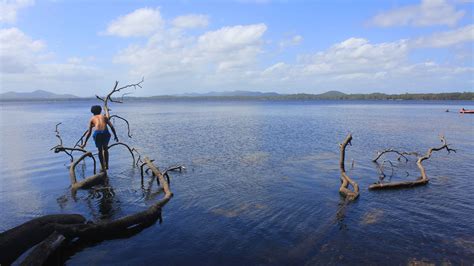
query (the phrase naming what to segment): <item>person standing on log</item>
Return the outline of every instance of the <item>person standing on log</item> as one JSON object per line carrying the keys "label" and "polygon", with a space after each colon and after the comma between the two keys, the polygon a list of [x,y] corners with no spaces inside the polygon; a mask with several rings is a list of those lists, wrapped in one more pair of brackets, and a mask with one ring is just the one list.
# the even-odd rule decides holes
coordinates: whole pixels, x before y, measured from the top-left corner
{"label": "person standing on log", "polygon": [[84,142],[81,148],[85,147],[94,127],[95,129],[93,134],[93,138],[98,149],[98,153],[101,165],[101,170],[107,170],[108,168],[109,157],[108,148],[108,144],[110,140],[111,134],[109,133],[107,125],[109,126],[112,131],[114,135],[114,141],[119,142],[115,129],[109,119],[105,116],[101,114],[102,109],[100,105],[96,105],[91,107],[91,111],[93,115],[89,122],[89,126],[87,134]]}

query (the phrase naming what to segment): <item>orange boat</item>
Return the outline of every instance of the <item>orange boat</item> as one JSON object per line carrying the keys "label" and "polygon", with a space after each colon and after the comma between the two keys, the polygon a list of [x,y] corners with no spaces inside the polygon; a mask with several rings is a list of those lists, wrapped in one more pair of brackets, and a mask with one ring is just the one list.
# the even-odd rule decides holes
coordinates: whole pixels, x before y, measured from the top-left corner
{"label": "orange boat", "polygon": [[459,111],[461,113],[474,114],[474,110],[467,110],[463,108]]}

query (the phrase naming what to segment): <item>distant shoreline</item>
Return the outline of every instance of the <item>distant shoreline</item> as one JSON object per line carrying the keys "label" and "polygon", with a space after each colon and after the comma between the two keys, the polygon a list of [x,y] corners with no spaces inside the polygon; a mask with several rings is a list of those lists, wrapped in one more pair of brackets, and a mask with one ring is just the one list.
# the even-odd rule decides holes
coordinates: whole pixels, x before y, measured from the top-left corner
{"label": "distant shoreline", "polygon": [[[135,102],[150,102],[154,101],[161,102],[165,101],[195,102],[270,102],[326,102],[324,101],[333,102],[355,102],[359,101],[374,102],[374,103],[379,102],[401,103],[420,102],[432,103],[439,102],[465,102],[474,103],[474,99],[313,99],[291,98],[273,98],[251,97],[130,97],[128,98],[124,98],[124,101]],[[91,97],[85,98],[77,98],[55,99],[0,99],[0,103],[31,102],[86,102],[94,102],[98,99]]]}
{"label": "distant shoreline", "polygon": [[[322,100],[343,101],[355,101],[359,100],[378,101],[474,101],[474,92],[440,93],[429,93],[423,94],[419,93],[413,94],[384,94],[380,93],[364,94],[346,94],[339,92],[329,92],[321,94],[292,94],[262,95],[248,96],[242,95],[236,96],[232,95],[220,96],[191,96],[171,95],[140,97],[124,97],[124,100],[133,101],[166,100],[195,101],[318,101]],[[19,102],[23,101],[27,102],[36,101],[40,102],[49,101],[84,101],[95,100],[95,97],[45,98],[23,98],[0,98],[0,102]]]}

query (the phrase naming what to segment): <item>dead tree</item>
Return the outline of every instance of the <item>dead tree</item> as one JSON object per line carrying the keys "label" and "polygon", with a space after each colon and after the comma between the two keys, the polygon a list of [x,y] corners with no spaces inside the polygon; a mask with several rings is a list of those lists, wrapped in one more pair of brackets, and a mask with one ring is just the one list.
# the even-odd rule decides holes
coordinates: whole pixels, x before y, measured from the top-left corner
{"label": "dead tree", "polygon": [[[71,184],[71,191],[73,196],[75,195],[78,189],[89,188],[98,184],[104,184],[107,180],[107,173],[103,171],[97,174],[96,171],[96,159],[92,153],[80,147],[84,142],[84,138],[88,132],[88,130],[84,132],[80,139],[75,144],[73,147],[65,147],[58,128],[61,123],[57,123],[55,130],[56,136],[60,143],[51,149],[56,153],[63,152],[69,156],[71,161],[70,170],[69,169]],[[119,103],[123,103],[123,94],[121,101],[113,98],[114,94],[129,88],[133,88],[140,87],[144,80],[143,78],[140,82],[123,86],[123,87],[118,88],[118,81],[116,81],[113,89],[104,97],[100,97],[96,95],[96,97],[104,103],[103,108],[108,119],[117,118],[126,122],[128,136],[131,137],[130,129],[130,125],[127,119],[124,118],[117,115],[110,115],[110,111],[109,102]],[[91,158],[93,160],[94,166],[93,170],[94,174],[79,182],[77,180],[75,173],[75,167],[87,157]],[[109,149],[115,146],[124,146],[129,152],[132,158],[132,165],[135,165],[134,149],[125,143],[121,142],[117,142],[108,146]],[[82,155],[75,161],[72,153],[76,151],[82,152]]]}
{"label": "dead tree", "polygon": [[417,180],[400,182],[388,183],[384,183],[380,182],[370,185],[368,189],[390,189],[411,187],[428,184],[429,180],[426,171],[422,164],[424,160],[430,159],[433,152],[438,151],[445,149],[448,153],[457,151],[449,147],[444,136],[439,136],[442,143],[441,147],[433,147],[428,150],[425,155],[421,155],[415,152],[402,152],[392,149],[385,150],[379,153],[372,161],[376,163],[380,159],[383,154],[390,153],[395,153],[399,155],[398,160],[402,157],[404,158],[406,163],[408,160],[407,155],[417,156],[417,167],[419,168],[421,175]]}
{"label": "dead tree", "polygon": [[[339,189],[340,194],[344,196],[347,200],[355,200],[359,195],[359,188],[358,184],[354,181],[346,174],[345,167],[345,151],[347,144],[351,145],[352,135],[349,133],[343,142],[343,143],[339,144],[340,146],[340,161],[339,161],[341,185]],[[349,188],[349,184],[353,187],[353,191],[352,192]]]}
{"label": "dead tree", "polygon": [[123,103],[123,97],[130,93],[125,93],[121,95],[121,100],[118,100],[111,97],[115,94],[129,88],[133,88],[136,89],[136,87],[142,88],[141,85],[144,81],[143,77],[140,82],[123,86],[118,88],[119,81],[116,81],[114,87],[111,92],[110,92],[104,97],[100,97],[97,95],[95,97],[103,102],[103,108],[105,112],[105,116],[109,119],[116,118],[120,119],[126,122],[127,128],[127,132],[129,138],[130,136],[131,139],[130,126],[128,120],[120,116],[116,115],[110,115],[111,110],[109,106],[109,102],[118,103]]}
{"label": "dead tree", "polygon": [[[164,192],[164,197],[146,210],[116,220],[105,222],[87,222],[83,216],[76,214],[50,215],[37,218],[0,234],[0,264],[9,264],[16,260],[20,255],[35,246],[23,261],[22,265],[41,265],[46,262],[49,256],[59,249],[67,249],[82,241],[92,240],[97,241],[125,236],[129,237],[154,224],[157,220],[161,221],[161,210],[173,195],[170,189],[170,171],[183,170],[184,166],[175,166],[167,168],[163,173],[153,163],[148,157],[142,158],[137,149],[133,148],[122,142],[118,142],[108,146],[109,149],[115,146],[125,146],[132,156],[133,166],[142,163],[142,183],[144,177],[143,168],[147,168],[145,172],[151,171],[153,182],[155,177],[160,190]],[[56,153],[65,152],[70,158],[72,163],[69,168],[69,172],[71,184],[71,190],[74,196],[78,189],[91,188],[98,184],[103,185],[108,183],[106,171],[96,172],[96,160],[91,152],[81,148],[87,130],[72,148],[64,146],[58,127],[62,123],[58,123],[55,130],[59,143],[51,149]],[[138,83],[118,88],[118,81],[111,92],[104,98],[95,96],[104,102],[104,108],[107,118],[119,118],[126,122],[129,136],[131,138],[129,122],[124,118],[116,115],[110,116],[109,102],[123,103],[123,97],[120,101],[112,98],[113,94],[130,87],[140,87],[143,80]],[[94,164],[93,175],[81,181],[77,181],[75,170],[76,166],[87,158],[92,158]],[[81,156],[75,160],[72,153],[76,151],[82,152]],[[139,154],[136,161],[134,153]]]}
{"label": "dead tree", "polygon": [[161,215],[162,209],[171,198],[173,194],[170,189],[169,184],[160,171],[151,160],[145,157],[144,162],[158,180],[164,193],[163,198],[151,206],[146,210],[111,221],[94,223],[85,219],[82,215],[76,214],[67,214],[49,215],[37,218],[4,232],[0,234],[0,264],[9,264],[16,260],[19,256],[34,246],[33,250],[28,254],[23,262],[24,265],[39,264],[43,264],[52,253],[61,248],[65,248],[79,241],[85,241],[89,240],[100,241],[120,237],[128,233],[132,235],[137,233],[153,224],[158,220],[162,220]]}

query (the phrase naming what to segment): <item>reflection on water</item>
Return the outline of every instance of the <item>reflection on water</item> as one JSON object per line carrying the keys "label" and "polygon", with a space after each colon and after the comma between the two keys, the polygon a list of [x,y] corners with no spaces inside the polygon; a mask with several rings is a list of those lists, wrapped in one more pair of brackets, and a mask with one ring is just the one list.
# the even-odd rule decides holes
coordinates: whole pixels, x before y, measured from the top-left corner
{"label": "reflection on water", "polygon": [[[133,139],[127,137],[125,128],[118,124],[120,138],[156,160],[157,165],[161,167],[177,164],[187,165],[187,172],[173,174],[172,190],[175,195],[166,206],[163,215],[166,223],[154,225],[129,238],[79,246],[70,256],[67,264],[143,264],[159,262],[165,264],[258,264],[403,264],[421,261],[436,263],[469,264],[474,261],[474,212],[471,174],[474,169],[474,116],[445,113],[445,109],[473,108],[472,103],[445,103],[317,102],[131,102],[115,107],[114,112],[128,118],[131,123]],[[53,134],[55,124],[62,121],[61,134],[65,143],[74,143],[82,133],[89,117],[89,108],[95,101],[47,103],[1,103],[0,176],[0,230],[5,230],[31,218],[50,213],[79,213],[94,221],[114,219],[143,210],[158,200],[163,194],[151,176],[141,182],[140,170],[131,166],[129,152],[124,149],[111,149],[109,185],[88,191],[79,191],[74,199],[69,193],[68,157],[48,150],[58,142]],[[369,185],[380,180],[380,168],[370,161],[378,150],[393,148],[424,153],[428,148],[439,144],[438,134],[443,134],[458,152],[454,154],[439,152],[424,164],[431,180],[427,186],[411,189],[388,191],[367,191]],[[339,196],[339,145],[349,131],[354,135],[353,144],[347,151],[347,172],[361,186],[361,196],[356,202],[348,203]],[[416,179],[419,173],[414,160],[405,163],[392,160],[393,166],[385,162],[383,183]],[[78,178],[90,176],[94,170],[88,162],[77,169]]]}

